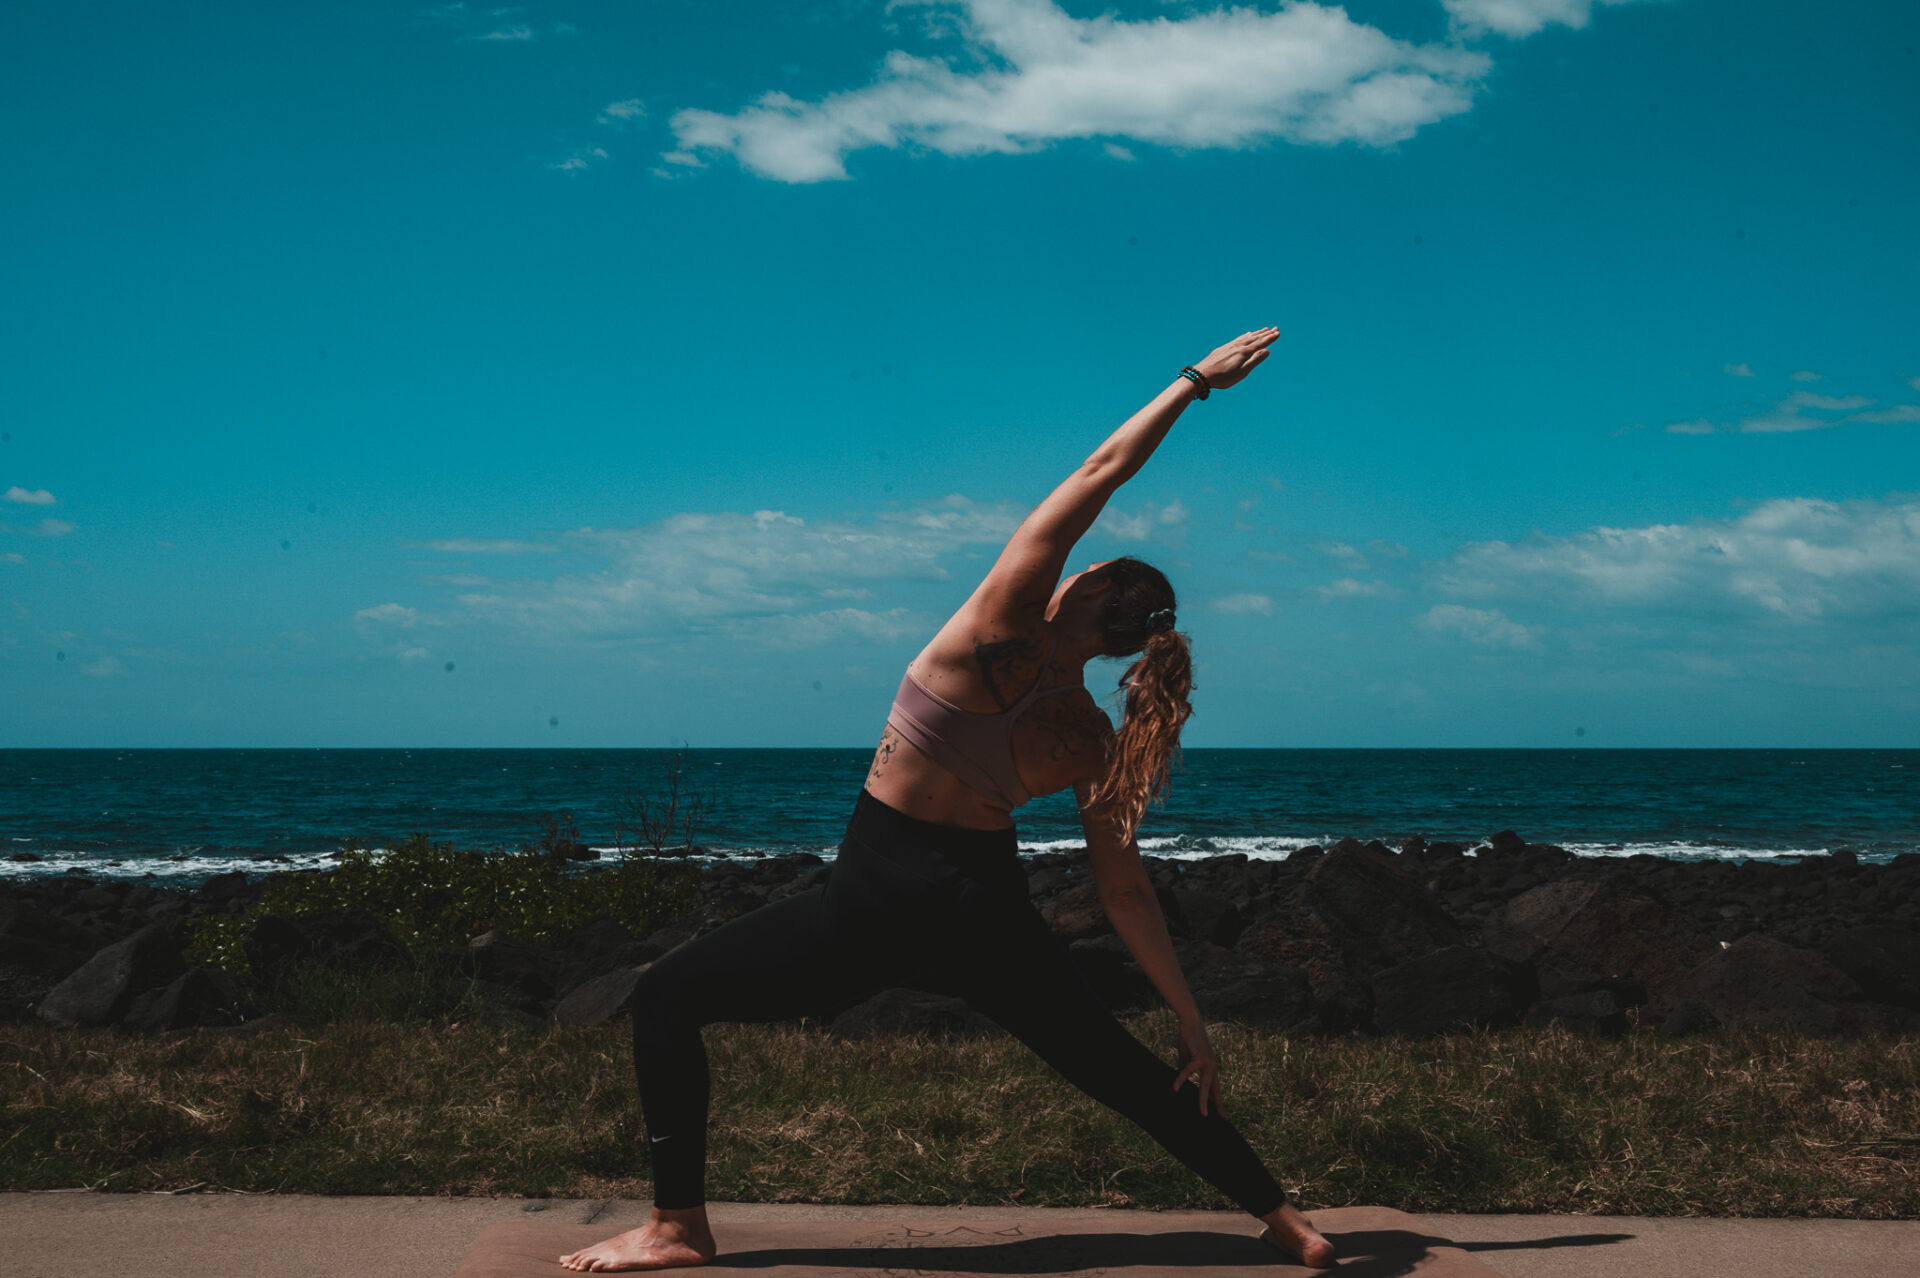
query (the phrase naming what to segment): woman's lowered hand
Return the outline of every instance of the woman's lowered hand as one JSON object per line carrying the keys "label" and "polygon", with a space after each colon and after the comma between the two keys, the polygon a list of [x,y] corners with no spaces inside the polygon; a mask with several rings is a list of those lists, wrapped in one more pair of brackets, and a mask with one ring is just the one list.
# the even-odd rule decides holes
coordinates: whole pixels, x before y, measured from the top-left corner
{"label": "woman's lowered hand", "polygon": [[1179,1025],[1178,1070],[1172,1086],[1177,1090],[1190,1078],[1197,1084],[1199,1108],[1202,1115],[1222,1112],[1219,1064],[1204,1023],[1197,1019],[1189,1021],[1183,1019]]}
{"label": "woman's lowered hand", "polygon": [[1204,377],[1212,390],[1233,386],[1268,357],[1268,348],[1280,334],[1277,328],[1267,327],[1244,334],[1218,348],[1192,367]]}

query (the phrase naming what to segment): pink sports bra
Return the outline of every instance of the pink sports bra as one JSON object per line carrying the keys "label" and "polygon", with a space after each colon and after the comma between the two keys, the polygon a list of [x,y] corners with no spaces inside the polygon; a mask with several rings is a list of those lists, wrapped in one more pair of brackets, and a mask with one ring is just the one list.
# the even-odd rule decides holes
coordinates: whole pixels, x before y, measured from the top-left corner
{"label": "pink sports bra", "polygon": [[[1036,686],[1004,712],[986,714],[965,710],[928,691],[913,677],[910,667],[901,680],[887,723],[923,753],[984,796],[1015,810],[1033,797],[1020,779],[1013,750],[1012,731],[1018,716],[1038,698],[1058,692],[1080,690],[1081,684],[1066,684],[1044,689]],[[1041,671],[1054,654],[1051,644]]]}

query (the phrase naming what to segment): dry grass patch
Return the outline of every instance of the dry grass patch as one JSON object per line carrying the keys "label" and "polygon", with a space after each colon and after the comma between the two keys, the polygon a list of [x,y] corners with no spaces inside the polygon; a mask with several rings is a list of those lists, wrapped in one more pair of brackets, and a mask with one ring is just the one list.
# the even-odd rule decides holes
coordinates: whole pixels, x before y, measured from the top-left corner
{"label": "dry grass patch", "polygon": [[[1215,1037],[1226,1061],[1228,1113],[1307,1206],[1383,1203],[1409,1210],[1888,1217],[1920,1216],[1920,1039],[1843,1042],[1733,1031],[1672,1042],[1646,1035],[1607,1041],[1525,1031],[1430,1040],[1304,1039],[1226,1028]],[[538,1032],[472,1022],[404,1027],[368,1022],[273,1030],[245,1039],[208,1033],[162,1041],[25,1026],[0,1027],[0,1188],[170,1189],[198,1183],[259,1192],[648,1196],[649,1184],[625,1027]],[[1011,1039],[837,1041],[812,1030],[772,1026],[709,1029],[715,1086],[709,1186],[714,1197],[746,1200],[1217,1207],[1226,1204],[1137,1130],[1069,1087]],[[1134,1032],[1170,1055],[1173,1023],[1164,1015],[1138,1019]]]}

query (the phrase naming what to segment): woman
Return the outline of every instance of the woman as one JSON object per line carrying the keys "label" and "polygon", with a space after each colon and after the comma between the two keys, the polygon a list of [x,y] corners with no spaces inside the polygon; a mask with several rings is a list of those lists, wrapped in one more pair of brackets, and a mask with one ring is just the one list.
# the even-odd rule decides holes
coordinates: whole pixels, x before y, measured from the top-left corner
{"label": "woman", "polygon": [[[1147,803],[1164,787],[1192,687],[1187,639],[1174,629],[1174,593],[1162,575],[1134,559],[1101,562],[1061,580],[1070,553],[1118,488],[1141,468],[1190,401],[1235,384],[1266,359],[1278,331],[1269,327],[1236,337],[1187,370],[1122,426],[1021,524],[981,585],[909,666],[827,883],[752,912],[656,961],[639,983],[634,1002],[636,1065],[655,1172],[655,1205],[646,1225],[561,1259],[575,1271],[705,1264],[717,1252],[703,1205],[708,1074],[699,1028],[714,1021],[763,1021],[836,1011],[893,985],[957,994],[1027,1044],[1077,1086],[1137,1122],[1181,1160],[1269,1226],[1263,1236],[1312,1266],[1332,1264],[1332,1248],[1294,1207],[1221,1113],[1218,1063],[1133,839]],[[1178,1069],[1155,1058],[1099,1004],[1028,900],[1010,813],[1029,798],[1073,787],[1101,900],[1111,924],[1179,1018]],[[1087,660],[1141,654],[1120,680],[1128,695],[1118,735],[1081,681]]]}

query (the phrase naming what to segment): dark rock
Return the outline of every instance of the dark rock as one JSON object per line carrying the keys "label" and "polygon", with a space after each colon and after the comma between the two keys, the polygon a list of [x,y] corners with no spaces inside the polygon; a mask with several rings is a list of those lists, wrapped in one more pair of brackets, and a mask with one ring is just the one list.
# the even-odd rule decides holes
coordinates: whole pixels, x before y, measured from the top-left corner
{"label": "dark rock", "polygon": [[1194,995],[1208,1020],[1225,1019],[1290,1028],[1317,1021],[1316,1002],[1306,972],[1280,963],[1247,962],[1235,959],[1193,978]]}
{"label": "dark rock", "polygon": [[1257,919],[1243,933],[1234,951],[1244,961],[1297,971],[1306,982],[1314,1013],[1323,1029],[1337,1033],[1364,1028],[1372,1023],[1372,1003],[1370,987],[1350,969],[1346,956],[1326,936],[1302,935],[1292,915],[1274,912]]}
{"label": "dark rock", "polygon": [[334,966],[375,968],[405,961],[406,949],[385,923],[362,909],[348,907],[309,915],[295,916],[268,914],[255,919],[242,942],[255,978],[268,986],[275,982],[295,963],[316,962]]}
{"label": "dark rock", "polygon": [[1527,846],[1527,841],[1512,830],[1502,830],[1491,836],[1487,846],[1496,854],[1510,854],[1524,851]]}
{"label": "dark rock", "polygon": [[621,967],[580,984],[565,995],[554,1009],[554,1020],[562,1025],[577,1026],[605,1023],[629,1011],[634,990],[646,967],[642,965]]}
{"label": "dark rock", "polygon": [[1536,966],[1541,994],[1549,998],[1612,987],[1629,1004],[1639,1004],[1668,992],[1714,950],[1711,941],[1656,901],[1626,889],[1614,889],[1592,880],[1562,880],[1527,891],[1490,916],[1480,931],[1483,945],[1499,957]]}
{"label": "dark rock", "polygon": [[1231,948],[1245,927],[1245,917],[1230,897],[1216,892],[1185,888],[1174,888],[1171,894],[1187,935],[1193,939]]}
{"label": "dark rock", "polygon": [[36,1011],[42,1019],[62,1028],[111,1025],[121,1019],[139,994],[172,981],[185,970],[179,925],[170,921],[151,924],[125,939],[100,950],[48,993]]}
{"label": "dark rock", "polygon": [[1525,1012],[1525,1022],[1536,1029],[1556,1025],[1580,1032],[1616,1035],[1623,1033],[1626,1027],[1625,1008],[1612,990],[1600,989],[1583,993],[1536,1001]]}
{"label": "dark rock", "polygon": [[470,942],[460,963],[461,970],[482,980],[511,990],[526,1003],[541,1003],[553,995],[560,977],[563,962],[555,952],[497,931],[490,931],[476,936]]}
{"label": "dark rock", "polygon": [[139,1032],[153,1033],[205,1026],[236,1026],[252,1018],[257,1013],[232,977],[225,972],[194,967],[163,988],[149,990],[134,999],[122,1023],[124,1028]]}
{"label": "dark rock", "polygon": [[[1693,1002],[1718,1023],[1734,1026],[1770,1025],[1805,1033],[1824,1034],[1855,1032],[1868,1027],[1872,1018],[1859,1005],[1863,991],[1849,976],[1815,952],[1756,935],[1741,939],[1700,964],[1668,996],[1672,1009]],[[1654,1019],[1670,1019],[1674,1011],[1653,1006]]]}
{"label": "dark rock", "polygon": [[1710,1028],[1717,1023],[1712,1014],[1700,1003],[1689,1000],[1672,1000],[1663,1010],[1663,1014],[1657,1026],[1658,1032],[1665,1037],[1679,1037]]}
{"label": "dark rock", "polygon": [[1069,942],[1109,934],[1112,928],[1100,899],[1097,882],[1087,880],[1067,889],[1041,909],[1042,916],[1055,935]]}
{"label": "dark rock", "polygon": [[1920,1010],[1920,931],[1893,924],[1868,924],[1839,931],[1829,940],[1826,952],[1835,965],[1858,984],[1870,999],[1902,1007]]}
{"label": "dark rock", "polygon": [[1346,956],[1355,973],[1364,980],[1379,970],[1463,941],[1462,930],[1420,882],[1398,868],[1391,858],[1358,847],[1335,850],[1318,861],[1308,873],[1299,895],[1299,913],[1302,935],[1319,936]]}
{"label": "dark rock", "polygon": [[247,886],[247,875],[241,871],[232,871],[212,876],[203,882],[195,894],[197,899],[211,903],[222,904],[235,899],[245,893]]}
{"label": "dark rock", "polygon": [[20,852],[9,855],[6,859],[10,862],[21,863],[39,863],[42,859],[39,855],[28,852]]}
{"label": "dark rock", "polygon": [[56,976],[64,976],[86,961],[104,939],[70,923],[45,907],[18,900],[0,899],[0,964]]}
{"label": "dark rock", "polygon": [[1533,994],[1525,970],[1479,949],[1456,945],[1383,969],[1372,977],[1375,1026],[1384,1033],[1424,1035],[1461,1027],[1504,1025],[1514,1020]]}
{"label": "dark rock", "polygon": [[834,1037],[860,1039],[882,1035],[917,1034],[939,1037],[972,1037],[996,1030],[994,1023],[961,999],[907,988],[893,988],[882,991],[863,1002],[840,1013],[832,1019],[829,1028]]}
{"label": "dark rock", "polygon": [[602,913],[571,933],[563,944],[565,949],[591,953],[604,953],[632,943],[637,939],[626,927],[610,914]]}

